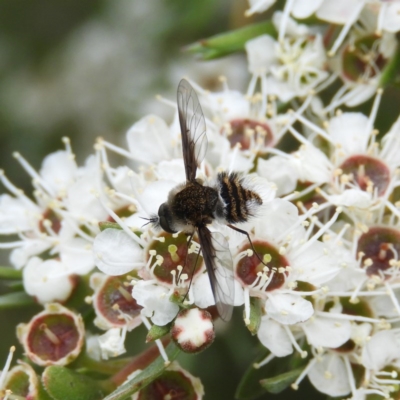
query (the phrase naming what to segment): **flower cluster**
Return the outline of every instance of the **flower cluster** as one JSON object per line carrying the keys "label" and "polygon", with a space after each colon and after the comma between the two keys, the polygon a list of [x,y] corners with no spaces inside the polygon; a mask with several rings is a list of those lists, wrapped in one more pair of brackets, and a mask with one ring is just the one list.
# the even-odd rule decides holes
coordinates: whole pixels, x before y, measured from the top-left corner
{"label": "flower cluster", "polygon": [[[242,190],[258,194],[259,203],[240,224],[230,226],[215,214],[208,225],[212,235],[217,281],[207,276],[206,253],[197,234],[169,233],[159,227],[159,206],[185,186],[180,110],[174,101],[160,99],[174,110],[172,124],[155,115],[144,116],[127,131],[125,149],[99,137],[85,165],[77,166],[69,141],[64,139],[65,149],[46,156],[39,173],[19,153],[14,156],[32,178],[33,196],[26,196],[1,173],[0,179],[8,193],[0,195],[0,233],[14,238],[0,243],[1,248],[12,249],[10,260],[13,267],[22,271],[23,289],[45,308],[28,323],[17,326],[18,337],[29,360],[46,368],[41,381],[53,399],[57,379],[51,367],[79,363],[84,353],[97,372],[112,375],[110,386],[97,388],[104,395],[127,380],[134,386],[155,355],[119,363],[112,358],[126,353],[125,339],[143,324],[148,331],[147,342],[155,342],[162,356],[163,374],[155,373],[153,382],[143,391],[148,398],[175,393],[201,399],[204,392],[201,382],[180,367],[164,347],[171,340],[177,350],[196,354],[211,345],[216,335],[214,321],[218,316],[215,284],[233,286],[228,306],[242,309],[242,322],[267,350],[268,356],[254,364],[254,370],[282,360],[280,376],[265,376],[264,384],[267,391],[273,381],[296,390],[306,375],[316,390],[330,396],[365,400],[370,395],[386,398],[399,396],[400,342],[400,155],[400,116],[383,135],[377,130],[384,85],[388,84],[398,52],[399,3],[357,0],[335,1],[287,1],[284,10],[274,12],[271,24],[276,35],[264,34],[248,39],[244,45],[250,77],[246,94],[229,88],[226,78],[221,77],[221,91],[209,92],[196,83],[196,76],[191,81],[204,113],[208,146],[195,177],[200,185],[217,189],[221,171],[237,172]],[[5,399],[17,385],[8,385],[23,368],[29,393],[39,391],[36,374],[28,364],[24,363],[0,375],[0,389]],[[251,1],[247,15],[272,7],[274,1]],[[248,207],[238,193],[231,193],[232,203],[225,201],[225,207]],[[305,25],[311,15],[335,25]],[[368,116],[355,108],[371,98]],[[124,162],[113,165],[111,154],[119,154]]]}

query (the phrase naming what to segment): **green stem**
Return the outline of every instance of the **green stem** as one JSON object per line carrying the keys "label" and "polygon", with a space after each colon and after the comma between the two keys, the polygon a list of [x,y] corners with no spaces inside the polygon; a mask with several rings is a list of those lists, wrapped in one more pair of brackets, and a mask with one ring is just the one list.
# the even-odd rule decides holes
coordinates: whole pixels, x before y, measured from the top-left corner
{"label": "green stem", "polygon": [[[143,370],[144,369],[157,358],[160,354],[157,346],[154,344],[143,352],[137,356],[131,359],[130,363],[128,364],[121,370],[112,377],[113,382],[117,385],[119,385],[126,381],[127,377],[133,372],[139,369]],[[164,346],[169,342],[169,338],[162,341]]]}
{"label": "green stem", "polygon": [[[141,355],[135,358],[134,362],[125,368],[121,373],[114,376],[112,380],[118,385],[125,381],[127,376],[138,369],[142,369],[142,371],[137,375],[117,388],[114,392],[108,395],[104,400],[123,400],[129,398],[134,393],[140,390],[162,374],[168,365],[165,362],[161,356],[156,359],[149,365],[148,364],[152,358],[158,355],[158,349],[154,346]],[[174,343],[170,343],[166,349],[169,361],[173,361],[180,353],[179,348]],[[141,364],[145,363],[146,367]]]}
{"label": "green stem", "polygon": [[13,269],[12,267],[8,267],[0,266],[0,279],[22,279],[22,271],[20,270]]}
{"label": "green stem", "polygon": [[400,75],[399,73],[400,69],[400,34],[397,34],[396,37],[397,41],[397,45],[396,50],[394,54],[386,65],[382,72],[380,80],[380,87],[384,88],[389,85],[394,84],[399,79]]}

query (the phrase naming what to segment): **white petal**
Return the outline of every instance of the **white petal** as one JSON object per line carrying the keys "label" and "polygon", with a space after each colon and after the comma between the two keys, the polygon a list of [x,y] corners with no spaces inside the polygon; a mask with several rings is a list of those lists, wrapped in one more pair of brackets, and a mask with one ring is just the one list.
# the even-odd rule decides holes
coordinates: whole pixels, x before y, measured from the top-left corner
{"label": "white petal", "polygon": [[62,242],[58,247],[59,252],[61,260],[69,269],[71,274],[75,274],[84,275],[90,272],[95,266],[93,254],[92,245],[85,240],[81,238],[73,238],[69,240]]}
{"label": "white petal", "polygon": [[73,184],[68,187],[66,202],[69,211],[74,214],[76,218],[82,217],[86,220],[91,219],[104,220],[108,217],[107,213],[102,206],[97,196],[96,197],[97,189],[96,183],[97,181],[97,177],[95,173],[86,173]]}
{"label": "white petal", "polygon": [[268,316],[272,318],[281,324],[290,325],[306,321],[313,315],[314,311],[312,304],[310,301],[304,299],[300,296],[289,294],[271,293],[268,298],[265,305],[265,310]]}
{"label": "white petal", "polygon": [[350,321],[342,320],[335,321],[334,319],[319,317],[312,318],[303,325],[303,329],[307,337],[308,343],[315,347],[320,347],[337,348],[349,340],[351,336],[351,325]]}
{"label": "white petal", "polygon": [[248,9],[245,15],[250,15],[256,12],[261,13],[265,11],[269,8],[277,1],[275,0],[248,0],[250,7],[249,11]]}
{"label": "white petal", "polygon": [[93,249],[95,264],[101,271],[109,275],[121,275],[140,268],[144,265],[143,255],[143,251],[138,244],[123,231],[116,229],[106,229],[96,236],[93,246]]}
{"label": "white petal", "polygon": [[40,214],[39,208],[35,208],[34,206],[28,205],[22,199],[14,198],[7,194],[0,195],[0,234],[11,234],[30,230],[37,226]]}
{"label": "white petal", "polygon": [[[384,296],[380,296],[372,297],[369,302],[369,306],[373,311],[374,315],[378,317],[389,318],[394,318],[398,315],[398,311],[389,296]],[[399,302],[400,296],[399,289],[394,290],[395,296]]]}
{"label": "white petal", "polygon": [[98,341],[101,351],[101,357],[106,360],[111,357],[115,357],[122,354],[126,352],[124,345],[124,334],[122,333],[120,328],[111,328],[104,334],[97,337]]}
{"label": "white petal", "polygon": [[150,215],[157,214],[160,205],[166,201],[167,201],[169,192],[176,186],[176,181],[166,181],[162,180],[160,181],[156,181],[151,183],[146,187],[142,193],[137,196],[140,203],[145,211]]}
{"label": "white petal", "polygon": [[290,339],[287,334],[286,330],[282,326],[282,325],[271,319],[266,316],[262,316],[261,323],[257,334],[261,343],[271,351],[275,356],[279,357],[283,357],[288,355],[292,353],[293,351],[292,345]]}
{"label": "white petal", "polygon": [[37,257],[33,257],[26,266],[23,271],[23,280],[25,291],[29,294],[36,297],[40,304],[56,301],[65,301],[71,294],[73,287],[72,281],[66,271],[65,267],[61,262],[54,260],[48,260],[44,261]]}
{"label": "white petal", "polygon": [[340,272],[340,267],[336,259],[324,243],[317,241],[308,246],[305,251],[301,251],[301,246],[299,251],[290,252],[290,259],[293,270],[292,277],[297,280],[308,282],[318,286],[334,278]]}
{"label": "white petal", "polygon": [[137,122],[127,131],[127,140],[130,151],[135,160],[147,164],[151,164],[163,160],[167,160],[171,158],[172,150],[172,135],[165,121],[154,115],[148,115]]}
{"label": "white petal", "polygon": [[[289,17],[286,22],[286,32],[285,30],[286,35],[289,35],[295,37],[307,35],[309,31],[308,27],[306,25],[297,23],[295,20],[290,17]],[[281,22],[283,17],[283,13],[284,12],[278,11],[273,14],[273,18],[272,19],[275,26],[278,31],[280,30]]]}
{"label": "white petal", "polygon": [[[379,44],[379,50],[378,48],[379,53],[381,53],[383,57],[387,59],[391,58],[396,50],[397,46],[396,34],[392,33],[386,31],[382,33],[382,37]],[[397,15],[397,17],[400,22],[400,19]],[[387,29],[386,25],[384,29]]]}
{"label": "white petal", "polygon": [[275,239],[285,232],[297,222],[298,218],[298,211],[297,207],[288,201],[280,199],[274,199],[268,203],[267,209],[263,209],[263,216],[254,220],[255,236],[262,238],[268,238],[273,240]]}
{"label": "white petal", "polygon": [[41,254],[42,252],[47,250],[51,247],[51,243],[41,240],[32,239],[24,242],[23,246],[20,247],[13,250],[10,255],[10,261],[15,268],[19,269],[26,265],[30,257]]}
{"label": "white petal", "polygon": [[203,273],[198,277],[196,279],[192,284],[193,290],[194,301],[196,305],[200,308],[206,308],[210,306],[215,305],[215,301],[213,296],[209,279],[207,273]]}
{"label": "white petal", "polygon": [[289,162],[297,169],[296,174],[299,180],[306,182],[319,183],[321,184],[329,182],[331,178],[330,162],[324,153],[316,147],[309,145],[302,145],[300,150],[294,153]]}
{"label": "white petal", "polygon": [[146,181],[143,176],[135,172],[131,169],[125,166],[120,166],[112,170],[113,173],[112,178],[112,183],[115,189],[125,194],[133,196],[136,192],[140,192],[141,188],[142,188],[146,185]]}
{"label": "white petal", "polygon": [[276,61],[275,50],[275,43],[276,43],[272,37],[268,35],[262,35],[254,39],[248,41],[245,46],[247,54],[249,66],[249,70],[252,74],[259,75],[265,74],[269,67]]}
{"label": "white petal", "polygon": [[[370,339],[370,334],[372,330],[372,325],[368,323],[364,323],[358,324],[354,323],[351,328],[352,330],[351,335],[351,339],[357,344],[355,345],[364,346]],[[381,297],[385,297],[383,296],[378,296]]]}
{"label": "white petal", "polygon": [[361,113],[343,113],[343,114],[335,117],[330,120],[328,128],[328,132],[331,136],[334,143],[340,146],[345,153],[349,155],[351,154],[364,153],[366,148],[367,140],[369,133],[367,128],[368,122],[368,117]]}
{"label": "white petal", "polygon": [[[347,265],[341,268],[339,272],[333,279],[329,281],[328,286],[330,291],[351,291],[355,289],[361,281],[365,279],[365,273],[358,268],[358,266],[354,267],[351,265]],[[338,265],[342,265],[342,262],[346,262],[341,259],[342,254],[340,254],[340,250],[346,251],[342,246],[338,246],[338,253],[334,253],[334,256],[336,256],[338,261]],[[379,297],[384,297],[383,295]]]}
{"label": "white petal", "polygon": [[342,25],[353,20],[354,13],[365,0],[337,0],[333,1],[329,0],[324,0],[321,6],[317,11],[317,17],[323,20]]}
{"label": "white petal", "polygon": [[276,196],[280,196],[292,192],[296,187],[298,177],[297,174],[297,169],[285,158],[276,156],[266,160],[259,158],[257,166],[257,173],[261,176],[268,179],[276,184],[277,188]]}
{"label": "white petal", "polygon": [[[294,98],[297,94],[295,90],[289,85],[287,81],[283,81],[273,76],[267,77],[267,81],[266,85],[268,89],[268,93],[276,95],[282,102],[287,102]],[[279,70],[277,70],[271,67],[271,72],[279,74]]]}
{"label": "white petal", "polygon": [[318,358],[317,362],[311,370],[309,371],[308,376],[311,382],[317,390],[330,396],[335,397],[347,395],[350,391],[350,387],[345,365],[341,357],[335,354],[326,354]]}
{"label": "white petal", "polygon": [[300,19],[308,18],[310,16],[316,11],[321,4],[323,0],[298,0],[294,2],[291,12],[294,17]]}
{"label": "white petal", "polygon": [[243,118],[248,118],[250,111],[250,104],[248,99],[241,93],[237,91],[228,90],[221,92],[215,93],[211,93],[207,95],[207,99],[209,103],[209,106],[213,111],[215,113],[222,116],[222,122],[232,121],[232,119]]}
{"label": "white petal", "polygon": [[351,107],[355,107],[363,103],[375,95],[378,87],[378,83],[376,79],[372,79],[366,84],[359,83],[350,90],[346,95],[347,100],[345,103],[346,106]]}
{"label": "white petal", "polygon": [[186,177],[185,176],[185,171],[184,166],[183,159],[174,159],[170,161],[162,161],[156,166],[155,173],[159,180],[172,181],[179,183],[185,182]]}
{"label": "white petal", "polygon": [[393,2],[386,5],[385,11],[383,17],[383,21],[382,26],[384,30],[391,32],[398,32],[400,29],[400,3],[397,1],[393,1]]}
{"label": "white petal", "polygon": [[66,188],[74,182],[78,168],[72,154],[66,151],[58,151],[49,155],[44,158],[40,172],[40,174],[49,186],[60,196],[65,196]]}
{"label": "white petal", "polygon": [[379,371],[396,359],[400,357],[400,346],[393,331],[388,330],[378,332],[367,342],[363,349],[361,358],[363,366],[368,369]]}
{"label": "white petal", "polygon": [[142,312],[145,316],[151,318],[152,322],[157,325],[162,326],[166,325],[174,319],[179,310],[179,306],[176,304],[169,301],[168,289],[143,281],[138,281],[134,286],[132,292],[132,297],[136,299],[137,303],[143,307]]}
{"label": "white petal", "polygon": [[345,189],[342,194],[329,196],[328,198],[331,203],[338,206],[355,207],[362,209],[366,209],[370,207],[373,201],[371,194],[365,191],[358,189]]}

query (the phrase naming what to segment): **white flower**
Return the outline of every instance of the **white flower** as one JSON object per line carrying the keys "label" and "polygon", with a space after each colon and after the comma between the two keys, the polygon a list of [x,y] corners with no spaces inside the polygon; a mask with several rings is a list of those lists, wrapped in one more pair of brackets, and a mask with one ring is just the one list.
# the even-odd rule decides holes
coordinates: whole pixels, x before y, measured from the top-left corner
{"label": "white flower", "polygon": [[[275,199],[269,203],[262,216],[249,224],[249,230],[255,232],[252,236],[253,243],[257,243],[258,255],[264,258],[265,266],[260,270],[261,265],[254,254],[249,255],[248,251],[250,247],[246,239],[236,242],[230,241],[232,246],[242,249],[235,257],[235,268],[237,280],[242,284],[245,303],[245,320],[249,321],[249,296],[255,296],[266,300],[265,307],[268,316],[283,324],[294,324],[305,321],[313,315],[313,305],[294,290],[298,281],[306,282],[318,288],[336,276],[340,270],[338,263],[325,245],[315,239],[327,228],[322,227],[319,233],[310,238],[302,226],[301,219],[295,205],[280,199]],[[337,213],[333,218],[337,217]]]}
{"label": "white flower", "polygon": [[[270,36],[264,35],[246,42],[246,48],[249,64],[249,70],[253,75],[253,79],[261,77],[262,95],[273,94],[285,102],[299,96],[305,96],[320,83],[328,77],[325,64],[326,58],[321,35],[310,33],[305,25],[296,24],[292,19],[288,18],[288,35],[279,42],[273,40]],[[274,23],[278,28],[281,22],[282,13],[276,12],[273,17]]]}
{"label": "white flower", "polygon": [[137,302],[137,303],[143,307],[142,314],[151,319],[153,323],[160,326],[164,326],[173,320],[179,311],[179,306],[168,299],[171,293],[168,289],[161,286],[153,284],[149,281],[140,280],[136,282],[132,291],[132,296]]}
{"label": "white flower", "polygon": [[[290,165],[296,169],[296,178],[310,182],[315,182],[314,188],[319,184],[325,184],[323,190],[319,189],[319,193],[328,201],[337,206],[345,206],[351,209],[370,209],[386,201],[398,181],[397,169],[399,165],[399,159],[395,156],[400,150],[400,140],[398,140],[400,129],[400,122],[396,121],[379,145],[375,140],[374,121],[382,94],[379,90],[374,103],[374,110],[369,118],[360,113],[339,113],[326,122],[323,130],[301,114],[295,113],[296,118],[305,125],[312,135],[319,135],[331,144],[328,155],[324,155],[311,140],[308,140],[292,127],[288,128],[292,135],[302,143],[300,150],[286,157]],[[257,171],[263,176],[262,169],[265,164],[261,163]],[[290,199],[301,196],[301,194],[289,196]]]}
{"label": "white flower", "polygon": [[[94,265],[91,247],[94,233],[98,231],[97,223],[99,218],[105,218],[106,214],[93,192],[97,184],[97,170],[89,157],[85,166],[77,167],[68,139],[64,138],[66,150],[55,152],[44,158],[39,174],[20,154],[14,154],[17,160],[33,180],[35,202],[31,200],[21,191],[12,184],[1,171],[0,178],[3,184],[13,196],[6,194],[0,196],[0,234],[18,234],[19,241],[9,242],[6,247],[12,249],[10,259],[15,268],[22,268],[28,264],[30,259],[47,251],[46,257],[53,258],[56,263],[60,263],[63,268],[57,268],[57,279],[63,279],[70,282],[68,275],[77,274],[83,275],[93,269]],[[68,296],[61,290],[59,296],[54,298],[59,300]],[[30,285],[28,292],[36,293],[37,289],[33,289]],[[45,293],[40,293],[41,301],[46,297]],[[52,299],[55,293],[50,290]]]}
{"label": "white flower", "polygon": [[68,299],[75,285],[66,265],[59,261],[55,260],[43,260],[37,257],[33,257],[29,261],[23,271],[23,280],[25,291],[36,298],[40,304],[57,301],[62,302]]}
{"label": "white flower", "polygon": [[106,360],[111,357],[115,357],[122,354],[126,352],[124,345],[125,338],[126,334],[126,328],[119,329],[121,328],[111,328],[105,333],[97,337],[101,352],[101,357]]}
{"label": "white flower", "polygon": [[[359,24],[351,30],[346,41],[342,44],[345,36],[339,36],[332,48],[331,53],[335,52],[339,49],[338,53],[330,61],[330,66],[334,73],[339,75],[343,82],[343,86],[338,91],[327,108],[329,111],[343,104],[349,107],[354,107],[361,104],[373,96],[377,91],[381,84],[382,71],[390,60],[395,54],[397,42],[394,33],[386,31],[376,35],[377,27],[377,16],[368,9],[361,13]],[[352,25],[347,25],[348,30]],[[343,32],[347,29],[344,27]]]}

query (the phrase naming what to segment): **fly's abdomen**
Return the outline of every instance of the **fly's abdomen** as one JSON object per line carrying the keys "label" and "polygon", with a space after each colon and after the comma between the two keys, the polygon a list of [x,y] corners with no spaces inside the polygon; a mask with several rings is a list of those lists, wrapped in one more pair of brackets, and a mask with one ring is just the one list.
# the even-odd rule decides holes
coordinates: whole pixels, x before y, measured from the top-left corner
{"label": "fly's abdomen", "polygon": [[228,223],[238,223],[247,221],[249,217],[253,216],[254,205],[262,205],[262,199],[258,194],[251,190],[244,188],[242,184],[242,179],[240,179],[236,173],[229,173],[223,172],[218,174],[219,191],[222,199],[225,205],[225,217]]}

